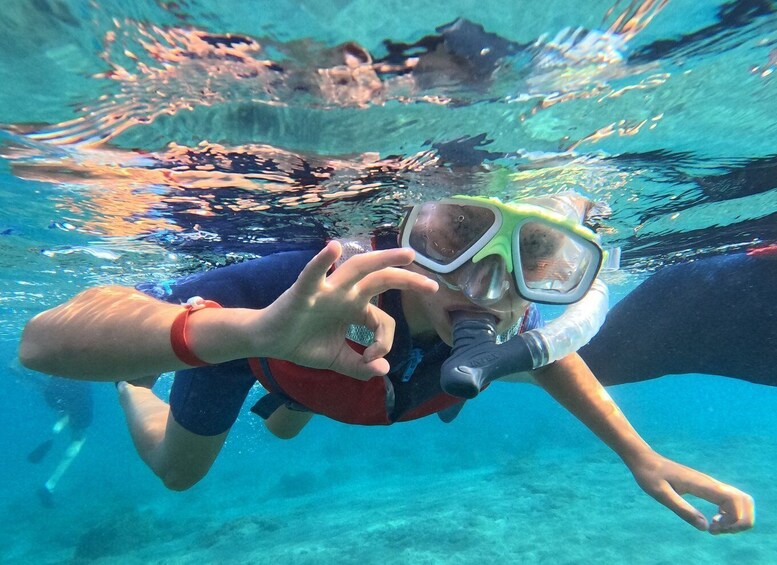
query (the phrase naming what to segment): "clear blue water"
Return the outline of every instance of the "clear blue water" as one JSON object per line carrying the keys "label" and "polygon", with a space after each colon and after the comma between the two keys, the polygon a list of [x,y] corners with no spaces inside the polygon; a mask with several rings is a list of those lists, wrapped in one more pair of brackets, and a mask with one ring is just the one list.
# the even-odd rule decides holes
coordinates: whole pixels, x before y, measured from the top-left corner
{"label": "clear blue water", "polygon": [[[777,5],[773,2],[572,2],[418,1],[248,2],[165,1],[8,0],[0,26],[0,359],[6,375],[0,422],[6,454],[0,470],[0,561],[12,563],[269,563],[678,563],[771,563],[777,544],[777,498],[772,483],[777,431],[777,392],[768,387],[705,375],[674,376],[610,390],[639,432],[659,451],[748,491],[759,504],[755,530],[723,539],[696,532],[640,491],[618,459],[569,416],[533,387],[496,386],[448,427],[432,419],[381,429],[352,428],[319,418],[291,443],[273,439],[247,410],[241,415],[217,464],[204,482],[186,493],[168,493],[136,457],[111,385],[94,386],[95,417],[82,452],[56,488],[53,508],[42,507],[36,495],[65,445],[61,437],[44,463],[31,465],[25,455],[49,434],[56,417],[41,397],[38,377],[14,365],[23,322],[92,284],[132,284],[241,260],[284,245],[367,232],[376,223],[395,222],[408,202],[461,192],[503,196],[575,189],[612,205],[604,240],[623,249],[623,270],[609,280],[616,301],[660,266],[743,249],[777,240],[777,117],[773,102],[777,85]],[[473,68],[431,52],[443,26],[459,18],[484,26],[479,40],[494,52],[493,66]],[[444,49],[472,54],[473,45],[448,45]],[[345,53],[363,65],[347,73]]]}

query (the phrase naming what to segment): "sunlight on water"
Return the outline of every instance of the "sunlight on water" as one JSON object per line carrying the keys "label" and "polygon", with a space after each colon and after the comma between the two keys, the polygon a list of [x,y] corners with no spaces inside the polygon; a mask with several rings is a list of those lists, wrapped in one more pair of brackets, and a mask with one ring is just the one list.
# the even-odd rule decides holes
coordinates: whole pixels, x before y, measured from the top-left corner
{"label": "sunlight on water", "polygon": [[[28,226],[47,224],[49,231],[35,235],[43,264],[53,268],[62,260],[81,262],[102,283],[111,263],[125,262],[127,282],[154,262],[176,270],[190,260],[217,263],[265,253],[284,242],[368,233],[374,225],[397,222],[403,206],[419,199],[458,193],[509,196],[575,190],[609,203],[615,212],[602,231],[606,244],[622,246],[624,264],[637,271],[675,260],[751,245],[774,237],[775,199],[767,180],[776,166],[769,148],[758,145],[776,131],[769,104],[776,38],[768,34],[774,13],[721,8],[722,21],[683,31],[683,6],[657,1],[606,6],[560,28],[538,16],[532,24],[512,13],[507,21],[521,22],[520,41],[464,18],[431,25],[422,32],[359,44],[350,35],[289,38],[269,32],[274,16],[245,21],[239,34],[200,4],[139,6],[135,14],[101,4],[88,10],[89,17],[79,21],[80,2],[37,13],[18,6],[9,19],[20,26],[26,17],[56,29],[39,59],[60,66],[53,78],[65,86],[62,99],[32,86],[8,105],[0,148],[8,173],[21,181],[18,191],[36,191],[46,203],[8,216],[2,227],[9,255],[23,253]],[[25,123],[37,98],[47,105],[48,124]],[[716,132],[732,121],[753,134],[735,139]],[[662,39],[652,31],[657,20],[677,35]],[[20,41],[20,47],[37,40],[35,32]],[[9,57],[6,72],[14,72],[17,62]],[[730,100],[736,74],[738,101]],[[8,291],[25,294],[9,279]],[[303,9],[297,16],[316,17]]]}

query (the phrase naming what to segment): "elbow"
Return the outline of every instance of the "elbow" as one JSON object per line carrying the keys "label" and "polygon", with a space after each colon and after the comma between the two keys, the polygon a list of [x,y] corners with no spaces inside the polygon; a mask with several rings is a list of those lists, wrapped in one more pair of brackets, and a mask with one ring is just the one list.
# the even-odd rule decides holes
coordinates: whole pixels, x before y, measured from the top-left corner
{"label": "elbow", "polygon": [[21,365],[26,368],[35,370],[36,364],[36,360],[37,356],[33,347],[28,343],[22,340],[18,353],[18,358]]}
{"label": "elbow", "polygon": [[37,339],[38,331],[36,330],[35,319],[33,319],[27,325],[24,330],[20,344],[18,354],[19,362],[26,368],[41,372],[47,372],[47,351],[40,339]]}

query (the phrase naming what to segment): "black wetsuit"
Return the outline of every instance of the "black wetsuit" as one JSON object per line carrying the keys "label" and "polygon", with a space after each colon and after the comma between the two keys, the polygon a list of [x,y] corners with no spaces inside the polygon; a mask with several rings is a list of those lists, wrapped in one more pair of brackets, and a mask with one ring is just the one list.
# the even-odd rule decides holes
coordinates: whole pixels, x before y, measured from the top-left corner
{"label": "black wetsuit", "polygon": [[746,254],[746,253],[710,257],[664,268],[640,285],[612,308],[603,327],[591,342],[578,352],[604,386],[646,380],[669,374],[699,373],[726,376],[763,384],[777,385],[777,253]]}
{"label": "black wetsuit", "polygon": [[54,377],[49,377],[44,390],[44,398],[48,406],[67,415],[69,424],[75,432],[82,433],[91,425],[93,417],[93,407],[92,384],[88,382]]}

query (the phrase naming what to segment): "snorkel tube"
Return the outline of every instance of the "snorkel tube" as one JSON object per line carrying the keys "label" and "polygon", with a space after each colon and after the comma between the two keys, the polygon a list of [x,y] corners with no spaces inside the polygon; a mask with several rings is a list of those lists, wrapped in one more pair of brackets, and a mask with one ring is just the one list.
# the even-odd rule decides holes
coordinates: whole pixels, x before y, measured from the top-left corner
{"label": "snorkel tube", "polygon": [[581,300],[568,306],[563,314],[543,327],[520,334],[501,344],[496,343],[496,319],[488,314],[474,315],[469,312],[453,313],[453,348],[450,356],[441,367],[441,387],[449,395],[468,399],[473,398],[487,385],[494,380],[508,375],[540,368],[575,352],[593,338],[602,326],[608,309],[609,289],[600,279],[596,279],[588,292]]}

